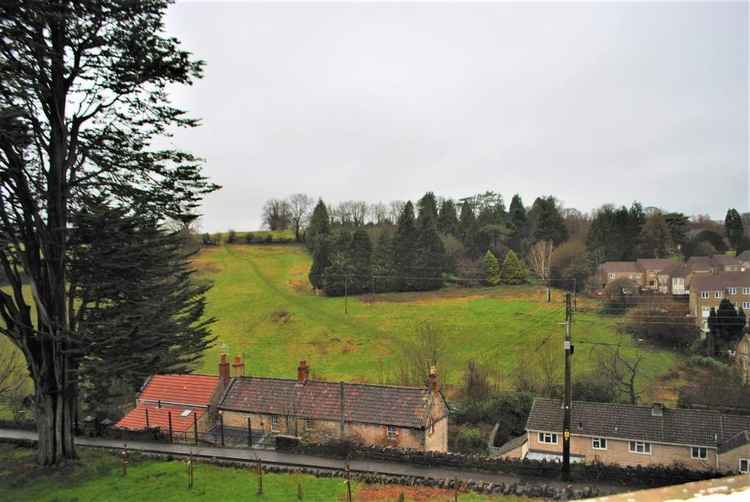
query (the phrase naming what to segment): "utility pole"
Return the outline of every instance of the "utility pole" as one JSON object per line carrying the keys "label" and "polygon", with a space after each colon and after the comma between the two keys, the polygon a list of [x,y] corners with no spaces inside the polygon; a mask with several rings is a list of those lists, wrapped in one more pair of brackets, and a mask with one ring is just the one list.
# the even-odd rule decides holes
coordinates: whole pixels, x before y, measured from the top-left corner
{"label": "utility pole", "polygon": [[573,312],[572,310],[571,293],[567,292],[565,296],[565,338],[564,342],[565,362],[564,402],[563,405],[564,410],[563,435],[563,460],[561,473],[563,481],[570,481],[570,454],[571,400],[571,358],[573,351],[573,346],[571,340],[571,329]]}
{"label": "utility pole", "polygon": [[349,276],[345,274],[345,314],[348,314],[348,282]]}

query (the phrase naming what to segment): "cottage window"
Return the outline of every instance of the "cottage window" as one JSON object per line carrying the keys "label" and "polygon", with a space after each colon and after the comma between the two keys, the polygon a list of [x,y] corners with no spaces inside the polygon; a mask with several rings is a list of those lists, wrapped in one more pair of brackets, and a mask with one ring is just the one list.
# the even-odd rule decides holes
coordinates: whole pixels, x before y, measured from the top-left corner
{"label": "cottage window", "polygon": [[743,295],[750,295],[750,288],[746,287],[745,287],[742,289]]}
{"label": "cottage window", "polygon": [[311,430],[313,427],[313,421],[309,419],[305,419],[304,422],[304,429],[307,430]]}
{"label": "cottage window", "polygon": [[555,444],[559,443],[558,442],[556,433],[543,432],[539,432],[541,433],[538,433],[538,438],[540,443]]}
{"label": "cottage window", "polygon": [[279,431],[278,430],[278,426],[279,418],[277,415],[271,415],[271,430],[275,432]]}
{"label": "cottage window", "polygon": [[736,295],[736,293],[737,289],[735,287],[732,287],[728,288],[728,293],[731,295]]}
{"label": "cottage window", "polygon": [[702,312],[702,317],[704,318],[708,318],[710,315],[710,307],[703,307]]}
{"label": "cottage window", "polygon": [[394,426],[389,426],[391,425],[387,426],[387,438],[390,439],[396,439],[398,436],[398,432],[396,427]]}
{"label": "cottage window", "polygon": [[706,459],[707,457],[707,449],[703,447],[691,447],[691,458],[696,459]]}
{"label": "cottage window", "polygon": [[744,302],[742,303],[742,307],[745,311],[746,310],[750,309],[750,302]]}
{"label": "cottage window", "polygon": [[720,290],[716,290],[715,293],[715,298],[718,299],[722,298],[722,291]]}
{"label": "cottage window", "polygon": [[608,277],[610,280],[614,280],[616,276],[615,273],[610,273],[612,272],[608,273]]}
{"label": "cottage window", "polygon": [[592,441],[592,448],[595,449],[606,450],[607,448],[607,443],[606,438],[593,438]]}
{"label": "cottage window", "polygon": [[750,459],[746,458],[740,458],[739,461],[739,472],[745,474],[750,473]]}
{"label": "cottage window", "polygon": [[651,444],[647,442],[635,441],[629,441],[629,448],[630,452],[640,454],[651,455]]}
{"label": "cottage window", "polygon": [[701,291],[701,298],[704,299],[708,299],[709,297],[709,292],[707,291]]}

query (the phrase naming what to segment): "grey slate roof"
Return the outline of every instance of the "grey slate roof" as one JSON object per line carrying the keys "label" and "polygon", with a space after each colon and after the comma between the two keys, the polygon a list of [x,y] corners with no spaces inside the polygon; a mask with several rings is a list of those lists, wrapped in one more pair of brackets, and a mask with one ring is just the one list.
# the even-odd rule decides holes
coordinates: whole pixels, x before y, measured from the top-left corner
{"label": "grey slate roof", "polygon": [[693,277],[691,283],[691,289],[695,288],[699,290],[722,290],[729,287],[750,287],[750,271],[742,272],[721,272],[717,274],[700,274]]}
{"label": "grey slate roof", "polygon": [[638,259],[637,263],[643,270],[650,271],[661,271],[666,269],[670,267],[677,262],[671,259],[657,259],[646,258],[644,259]]}
{"label": "grey slate roof", "polygon": [[[574,401],[572,407],[571,434],[617,438],[633,440],[713,447],[722,447],[738,434],[750,430],[750,416],[729,415],[713,410],[679,409],[663,408],[663,416],[653,416],[651,406],[642,406],[621,404]],[[535,398],[526,426],[526,430],[539,431],[562,432],[563,412],[560,400]]]}
{"label": "grey slate roof", "polygon": [[713,270],[714,266],[714,262],[710,256],[693,256],[688,259],[687,264],[688,267],[691,272],[700,271],[709,271]]}
{"label": "grey slate roof", "polygon": [[733,256],[725,255],[713,255],[712,258],[713,262],[718,265],[723,266],[736,265],[740,265],[740,261],[737,257]]}
{"label": "grey slate roof", "polygon": [[750,250],[746,250],[739,254],[737,257],[740,261],[750,261]]}
{"label": "grey slate roof", "polygon": [[639,273],[643,272],[643,271],[636,262],[628,261],[609,261],[600,265],[600,269],[606,273]]}
{"label": "grey slate roof", "polygon": [[340,384],[344,387],[344,417],[347,422],[371,423],[416,428],[426,427],[430,412],[431,394],[427,388],[313,381],[302,384],[293,379],[249,377],[240,377],[233,380],[220,401],[219,409],[252,413],[295,416],[307,419],[339,421],[341,417]]}

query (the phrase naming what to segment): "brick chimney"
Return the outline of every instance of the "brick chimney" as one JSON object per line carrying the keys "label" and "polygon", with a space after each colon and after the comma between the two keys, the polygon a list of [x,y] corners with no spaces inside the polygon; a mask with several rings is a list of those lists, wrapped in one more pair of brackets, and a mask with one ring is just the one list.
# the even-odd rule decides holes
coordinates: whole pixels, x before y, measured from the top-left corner
{"label": "brick chimney", "polygon": [[305,360],[299,362],[297,378],[298,383],[304,384],[308,381],[309,377],[309,368]]}
{"label": "brick chimney", "polygon": [[241,355],[236,355],[233,362],[232,367],[232,377],[240,377],[245,376],[245,367],[244,362]]}
{"label": "brick chimney", "polygon": [[430,371],[428,379],[428,387],[431,393],[438,393],[440,389],[440,384],[438,378],[437,370],[434,365],[430,367]]}
{"label": "brick chimney", "polygon": [[229,363],[227,359],[227,354],[222,353],[220,358],[219,367],[219,374],[220,380],[223,385],[228,385],[230,378],[230,367]]}

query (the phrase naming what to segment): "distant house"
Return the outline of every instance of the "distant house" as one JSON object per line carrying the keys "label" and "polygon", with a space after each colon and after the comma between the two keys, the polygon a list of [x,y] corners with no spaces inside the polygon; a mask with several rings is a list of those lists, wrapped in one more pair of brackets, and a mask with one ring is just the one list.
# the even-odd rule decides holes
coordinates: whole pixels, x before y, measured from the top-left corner
{"label": "distant house", "polygon": [[738,262],[739,261],[744,269],[749,270],[750,270],[750,250],[747,250],[737,255]]}
{"label": "distant house", "polygon": [[744,385],[750,384],[750,334],[745,334],[738,342],[735,352],[735,364],[741,375]]}
{"label": "distant house", "polygon": [[[647,289],[665,294],[669,293],[669,281],[662,272],[672,267],[676,261],[668,259],[639,259],[635,262],[643,274],[643,287]],[[661,273],[662,274],[662,281],[658,280]]]}
{"label": "distant house", "polygon": [[[658,404],[649,406],[573,401],[571,412],[571,461],[599,462],[625,465],[680,464],[693,469],[750,473],[750,416],[723,414],[715,410],[670,409]],[[562,439],[563,409],[559,400],[536,398],[527,421],[525,441],[516,440],[506,448],[500,447],[504,457],[551,460],[562,460]]]}
{"label": "distant house", "polygon": [[724,255],[713,255],[712,260],[715,266],[715,270],[719,271],[728,272],[735,272],[744,271],[745,268],[741,260],[734,256]]}
{"label": "distant house", "polygon": [[620,261],[610,261],[601,264],[598,269],[599,282],[602,288],[606,287],[610,283],[616,280],[623,279],[630,280],[640,287],[644,287],[644,274],[642,269],[636,262]]}
{"label": "distant house", "polygon": [[690,284],[690,313],[695,317],[697,326],[708,332],[708,319],[711,308],[718,309],[721,300],[726,298],[737,307],[741,307],[745,310],[750,310],[750,271],[742,272],[721,272],[714,274],[698,274],[692,277]]}
{"label": "distant house", "polygon": [[181,374],[179,375],[153,375],[146,382],[136,400],[136,406],[114,425],[118,428],[132,430],[160,429],[165,432],[169,430],[170,422],[173,432],[192,432],[196,424],[200,432],[207,430],[210,424],[209,406],[216,401],[220,387],[219,377],[209,375]]}
{"label": "distant house", "polygon": [[667,289],[667,293],[678,296],[689,295],[689,290],[688,285],[689,271],[687,265],[681,262],[673,262],[669,267],[659,272],[658,277],[659,284],[661,289],[663,284]]}
{"label": "distant house", "polygon": [[291,434],[316,443],[332,439],[346,439],[368,445],[390,446],[423,450],[447,451],[448,428],[447,424],[448,408],[439,387],[436,373],[432,371],[427,387],[409,387],[309,380],[309,366],[301,360],[297,379],[250,377],[233,378],[217,406],[225,427],[246,428],[249,420],[252,430],[260,430],[272,434]]}

